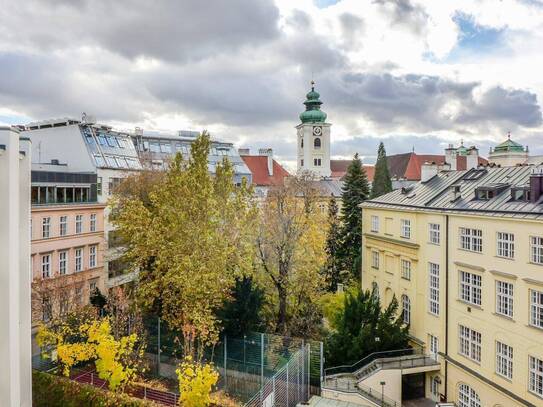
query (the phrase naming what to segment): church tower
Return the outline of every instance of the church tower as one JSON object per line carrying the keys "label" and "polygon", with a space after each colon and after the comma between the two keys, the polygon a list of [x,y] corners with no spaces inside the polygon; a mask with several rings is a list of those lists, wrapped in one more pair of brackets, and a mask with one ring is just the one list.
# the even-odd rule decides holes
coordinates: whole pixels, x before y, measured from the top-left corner
{"label": "church tower", "polygon": [[305,102],[306,110],[299,115],[301,122],[297,127],[297,166],[298,172],[310,171],[321,177],[331,177],[330,156],[330,130],[331,124],[326,123],[327,114],[319,109],[322,104],[320,100],[320,94],[314,90],[315,81],[311,81],[311,91],[307,93]]}

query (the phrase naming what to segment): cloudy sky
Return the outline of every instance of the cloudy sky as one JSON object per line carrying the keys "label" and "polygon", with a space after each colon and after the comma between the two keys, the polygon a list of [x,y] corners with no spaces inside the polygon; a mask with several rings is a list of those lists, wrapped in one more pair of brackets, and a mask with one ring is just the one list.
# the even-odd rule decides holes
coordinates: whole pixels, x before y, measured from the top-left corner
{"label": "cloudy sky", "polygon": [[515,140],[528,145],[534,153],[543,154],[543,123],[541,107],[543,96],[543,0],[172,0],[153,1],[141,0],[3,0],[0,11],[0,123],[16,124],[56,117],[80,117],[82,111],[96,116],[98,120],[126,130],[139,126],[147,130],[170,132],[180,129],[209,129],[215,137],[232,141],[239,147],[273,147],[277,157],[291,164],[295,154],[295,130],[311,77],[315,80],[332,126],[332,155],[346,158],[358,151],[367,163],[373,162],[379,140],[383,140],[389,154],[414,150],[420,153],[436,153],[449,143],[476,144],[485,156],[490,145],[503,140],[509,130]]}

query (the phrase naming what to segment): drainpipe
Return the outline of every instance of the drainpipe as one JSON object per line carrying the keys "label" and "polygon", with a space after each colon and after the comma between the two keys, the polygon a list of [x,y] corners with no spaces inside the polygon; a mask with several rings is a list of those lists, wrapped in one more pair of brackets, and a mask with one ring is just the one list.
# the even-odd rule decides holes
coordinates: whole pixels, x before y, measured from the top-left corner
{"label": "drainpipe", "polygon": [[446,259],[445,268],[445,330],[445,391],[444,393],[446,402],[448,399],[448,363],[447,359],[448,355],[448,334],[449,302],[449,215],[445,215],[446,224],[445,225],[445,261]]}

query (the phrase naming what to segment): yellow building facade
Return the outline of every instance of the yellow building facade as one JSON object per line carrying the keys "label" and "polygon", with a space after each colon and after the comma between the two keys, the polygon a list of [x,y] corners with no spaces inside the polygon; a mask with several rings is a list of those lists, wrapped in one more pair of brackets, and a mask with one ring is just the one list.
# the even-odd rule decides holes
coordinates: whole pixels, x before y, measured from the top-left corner
{"label": "yellow building facade", "polygon": [[436,401],[454,402],[458,407],[543,406],[543,206],[541,202],[543,177],[536,168],[516,167],[442,173],[405,190],[399,190],[363,204],[363,240],[362,289],[376,289],[385,306],[395,296],[399,302],[404,321],[408,324],[413,346],[422,348],[426,353],[439,355],[441,367],[439,372],[425,372],[425,396]]}

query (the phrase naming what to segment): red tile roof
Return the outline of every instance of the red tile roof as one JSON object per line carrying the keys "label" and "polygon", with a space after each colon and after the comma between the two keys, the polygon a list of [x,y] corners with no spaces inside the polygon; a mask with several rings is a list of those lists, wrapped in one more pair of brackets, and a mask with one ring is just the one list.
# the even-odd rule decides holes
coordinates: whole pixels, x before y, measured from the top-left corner
{"label": "red tile roof", "polygon": [[[423,154],[419,155],[411,152],[412,153],[406,153],[387,156],[387,161],[391,177],[403,178],[410,180],[417,181],[421,179],[421,166],[426,162],[434,162],[442,165],[445,161],[445,155],[435,155]],[[332,177],[337,178],[341,178],[345,175],[348,166],[351,160],[331,160]],[[466,156],[457,156],[457,170],[466,170]],[[369,181],[373,181],[374,171],[374,166],[364,165]],[[479,164],[487,164],[488,162],[484,157],[478,157]]]}
{"label": "red tile roof", "polygon": [[284,179],[290,175],[277,161],[273,160],[273,174],[271,177],[268,172],[268,167],[267,163],[268,157],[263,155],[241,155],[241,157],[251,172],[252,174],[252,183],[261,186],[283,185]]}

